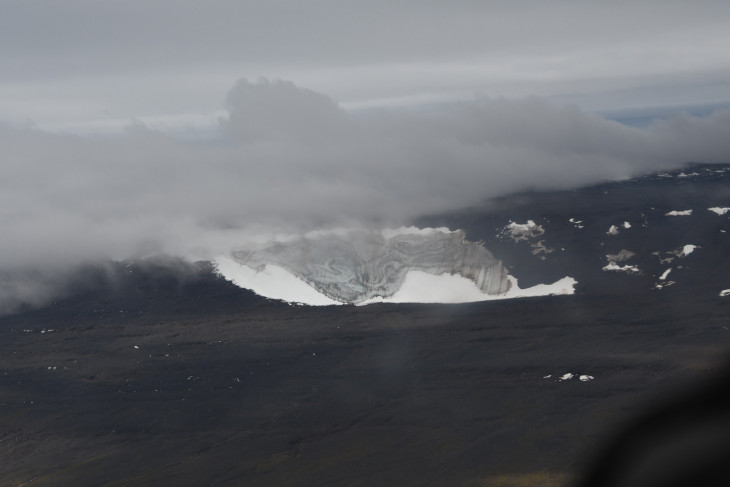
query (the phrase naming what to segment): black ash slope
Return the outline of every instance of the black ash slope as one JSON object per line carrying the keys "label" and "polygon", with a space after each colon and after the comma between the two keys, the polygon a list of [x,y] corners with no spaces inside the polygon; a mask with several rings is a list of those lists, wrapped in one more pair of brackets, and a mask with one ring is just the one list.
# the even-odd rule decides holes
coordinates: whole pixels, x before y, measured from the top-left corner
{"label": "black ash slope", "polygon": [[[154,262],[112,265],[103,271],[86,268],[75,293],[47,307],[0,319],[0,485],[496,485],[558,485],[590,463],[592,455],[626,418],[652,399],[668,400],[697,378],[712,374],[728,351],[730,299],[717,294],[727,287],[726,217],[705,210],[710,206],[730,206],[723,173],[707,173],[707,177],[642,179],[565,193],[522,195],[489,207],[429,220],[466,229],[471,240],[480,239],[519,276],[521,286],[571,275],[579,280],[578,295],[458,305],[383,305],[313,308],[292,306],[259,298],[215,276],[205,264],[183,266]],[[531,244],[496,236],[508,221],[532,220],[544,227],[545,247],[567,250],[533,256]],[[624,248],[634,251],[639,275],[605,272],[606,256]],[[702,248],[665,266],[651,251],[669,251],[690,243]],[[656,277],[668,266],[675,285],[655,290]],[[605,231],[628,220],[632,227],[610,237]],[[666,217],[666,211],[691,209],[690,217]],[[576,228],[569,218],[584,221],[584,229]]]}
{"label": "black ash slope", "polygon": [[[717,293],[730,287],[730,212],[722,216],[707,209],[714,207],[730,207],[730,165],[696,165],[684,169],[620,182],[607,183],[571,191],[519,194],[488,202],[484,206],[437,217],[422,218],[419,224],[465,229],[470,240],[482,240],[487,248],[504,262],[523,287],[545,282],[552,282],[566,275],[577,278],[579,292],[597,295],[635,293],[655,289],[660,277],[668,268],[672,268],[670,281],[674,281],[674,291]],[[511,221],[523,223],[531,219],[544,229],[545,233],[525,241],[516,242],[503,234],[504,227]],[[634,256],[616,265],[635,265],[640,272],[630,274],[602,270],[608,263],[607,255],[615,255],[624,249],[634,252]],[[679,258],[671,253],[689,244],[702,247],[686,258]],[[689,216],[671,216],[667,212],[693,210]],[[538,241],[548,252],[535,253]],[[617,227],[615,236],[608,233],[612,226]],[[671,262],[661,260],[674,258]]]}

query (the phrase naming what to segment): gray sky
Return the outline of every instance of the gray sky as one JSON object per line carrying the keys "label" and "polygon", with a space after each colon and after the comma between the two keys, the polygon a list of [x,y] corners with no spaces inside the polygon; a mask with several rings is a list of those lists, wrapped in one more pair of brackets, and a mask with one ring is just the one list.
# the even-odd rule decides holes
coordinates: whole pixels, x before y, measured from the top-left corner
{"label": "gray sky", "polygon": [[[730,162],[730,7],[728,2],[613,2],[600,7],[588,2],[282,1],[42,1],[4,2],[0,16],[0,242],[0,310],[20,300],[51,296],[49,272],[87,261],[168,253],[198,260],[231,250],[255,234],[363,224],[400,225],[419,215],[459,208],[514,191],[571,187],[673,167],[686,162]],[[601,113],[662,113],[665,117],[644,128],[630,127],[602,117]],[[21,273],[28,268],[44,270],[39,281]],[[676,107],[697,109],[702,116],[679,112]]]}
{"label": "gray sky", "polygon": [[0,120],[80,133],[116,130],[135,118],[157,127],[204,126],[221,113],[223,98],[236,79],[281,78],[328,95],[345,108],[425,103],[470,98],[474,93],[492,97],[545,96],[558,101],[575,103],[589,111],[614,111],[637,107],[710,105],[730,102],[730,2],[719,1],[494,1],[372,0],[367,2],[339,0],[237,0],[201,2],[197,0],[131,0],[116,2],[85,0],[4,2],[0,19]]}

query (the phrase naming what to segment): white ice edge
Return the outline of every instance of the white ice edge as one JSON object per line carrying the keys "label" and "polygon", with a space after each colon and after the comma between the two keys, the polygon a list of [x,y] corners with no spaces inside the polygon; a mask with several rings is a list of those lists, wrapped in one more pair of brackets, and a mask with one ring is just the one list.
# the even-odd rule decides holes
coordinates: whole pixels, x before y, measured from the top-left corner
{"label": "white ice edge", "polygon": [[219,274],[227,280],[242,288],[248,289],[263,297],[281,300],[293,303],[298,303],[316,306],[339,305],[343,303],[334,300],[317,291],[302,280],[277,265],[266,265],[263,269],[257,270],[239,263],[228,257],[220,256],[213,260],[214,267]]}
{"label": "white ice edge", "polygon": [[[574,294],[577,281],[571,277],[565,277],[551,284],[540,284],[524,289],[519,288],[517,279],[512,276],[507,276],[512,286],[508,292],[498,295],[490,295],[483,292],[471,280],[458,275],[447,274],[435,275],[412,269],[406,274],[403,284],[397,292],[387,298],[377,297],[358,304],[390,303],[463,303],[538,296]],[[219,256],[213,260],[216,271],[223,277],[238,286],[252,291],[261,296],[293,303],[320,306],[345,304],[330,298],[319,292],[305,282],[279,266],[267,265],[257,271],[226,256]]]}
{"label": "white ice edge", "polygon": [[551,284],[540,284],[524,289],[519,288],[517,279],[510,275],[507,276],[511,284],[510,290],[505,293],[497,295],[486,294],[480,290],[473,281],[462,276],[445,273],[440,275],[436,275],[416,270],[411,270],[406,275],[403,283],[398,291],[389,297],[385,298],[379,297],[368,300],[360,304],[386,303],[463,303],[505,299],[553,295],[563,295],[574,294],[577,281],[571,277],[567,276]]}

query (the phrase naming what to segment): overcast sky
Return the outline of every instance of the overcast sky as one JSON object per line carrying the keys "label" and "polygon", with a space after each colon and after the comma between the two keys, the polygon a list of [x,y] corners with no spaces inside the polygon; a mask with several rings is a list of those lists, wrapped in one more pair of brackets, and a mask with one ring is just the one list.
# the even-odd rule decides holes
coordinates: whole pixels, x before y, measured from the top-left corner
{"label": "overcast sky", "polygon": [[[41,296],[37,282],[6,277],[24,268],[63,268],[85,261],[168,253],[196,259],[231,250],[253,234],[361,224],[401,225],[422,214],[455,209],[518,190],[567,188],[674,167],[688,161],[730,163],[730,2],[605,2],[599,7],[592,2],[382,1],[133,1],[24,1],[3,3],[0,19],[0,307],[18,297]],[[638,128],[612,121],[633,114],[663,117]]]}
{"label": "overcast sky", "polygon": [[0,120],[74,132],[113,130],[135,118],[158,126],[203,125],[220,112],[225,95],[236,79],[280,78],[328,95],[345,108],[410,104],[465,99],[477,94],[494,97],[544,96],[558,101],[575,103],[588,111],[612,111],[643,107],[711,105],[730,102],[730,2],[724,0],[587,2],[583,1],[387,0],[259,0],[147,0],[107,1],[85,0],[28,0],[3,3],[0,19]]}

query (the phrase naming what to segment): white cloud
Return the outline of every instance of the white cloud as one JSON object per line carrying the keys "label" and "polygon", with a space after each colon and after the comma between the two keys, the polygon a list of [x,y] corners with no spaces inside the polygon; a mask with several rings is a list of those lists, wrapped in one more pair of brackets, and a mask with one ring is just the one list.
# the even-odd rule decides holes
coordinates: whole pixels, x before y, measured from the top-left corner
{"label": "white cloud", "polygon": [[38,0],[5,4],[0,22],[0,57],[3,61],[3,79],[0,83],[0,119],[17,123],[32,118],[40,127],[82,131],[94,122],[103,125],[117,119],[158,117],[190,113],[209,114],[218,109],[222,88],[241,76],[277,76],[331,95],[346,107],[465,99],[475,92],[491,96],[521,97],[536,95],[576,103],[589,110],[616,110],[634,107],[728,103],[730,60],[730,8],[726,2],[709,0],[691,2],[659,1],[601,3],[572,1],[518,3],[514,2],[457,0],[448,3],[410,0],[374,0],[364,4],[334,0],[211,1],[203,5],[193,0],[158,0],[113,2]]}
{"label": "white cloud", "polygon": [[[384,110],[358,115],[344,111],[328,97],[282,81],[243,81],[236,84],[227,98],[230,116],[222,118],[216,138],[201,142],[182,141],[139,125],[131,127],[125,135],[109,138],[54,135],[26,128],[0,127],[3,163],[0,167],[0,223],[3,229],[0,271],[109,258],[119,259],[162,252],[193,258],[209,258],[234,248],[246,234],[286,229],[293,232],[355,223],[398,225],[420,215],[476,204],[487,198],[530,188],[565,188],[677,165],[688,160],[715,162],[730,152],[730,139],[719,136],[730,129],[730,112],[719,112],[706,119],[681,117],[643,131],[629,128],[569,106],[559,106],[536,97],[514,100],[479,97],[468,103],[447,105],[429,110]],[[677,141],[693,151],[682,151]]]}

